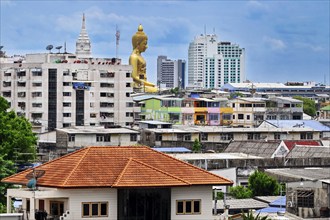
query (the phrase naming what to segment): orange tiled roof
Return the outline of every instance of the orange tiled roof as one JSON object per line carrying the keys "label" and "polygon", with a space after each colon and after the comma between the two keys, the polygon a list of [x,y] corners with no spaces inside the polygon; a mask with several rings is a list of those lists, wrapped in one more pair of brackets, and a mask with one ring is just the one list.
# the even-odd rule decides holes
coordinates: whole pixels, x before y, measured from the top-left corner
{"label": "orange tiled roof", "polygon": [[[36,167],[35,170],[44,170],[45,174],[38,179],[38,186],[65,188],[102,187],[146,187],[169,186],[209,185],[232,185],[231,181],[225,178],[218,176],[199,168],[160,152],[153,150],[148,147],[131,147],[88,147],[64,156]],[[2,182],[13,183],[25,185],[28,181],[25,176],[33,170],[30,169],[3,179]]]}

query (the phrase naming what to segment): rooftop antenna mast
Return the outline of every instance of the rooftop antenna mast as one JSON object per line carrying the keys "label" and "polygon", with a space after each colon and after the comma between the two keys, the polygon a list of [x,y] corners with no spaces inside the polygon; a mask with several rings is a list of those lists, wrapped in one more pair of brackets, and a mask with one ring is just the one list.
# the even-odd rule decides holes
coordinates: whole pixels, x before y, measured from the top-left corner
{"label": "rooftop antenna mast", "polygon": [[67,51],[66,48],[67,50],[66,46],[66,42],[64,42],[64,52],[66,55]]}
{"label": "rooftop antenna mast", "polygon": [[120,32],[117,25],[116,26],[116,35],[115,33],[116,39],[116,58],[118,58],[118,54],[119,44],[120,36]]}

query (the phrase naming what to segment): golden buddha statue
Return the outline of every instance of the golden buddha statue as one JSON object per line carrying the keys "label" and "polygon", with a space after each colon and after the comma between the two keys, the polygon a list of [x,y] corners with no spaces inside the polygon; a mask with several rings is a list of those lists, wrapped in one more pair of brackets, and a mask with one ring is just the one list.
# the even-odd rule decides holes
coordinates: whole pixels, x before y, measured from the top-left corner
{"label": "golden buddha statue", "polygon": [[132,38],[132,42],[133,50],[129,58],[129,63],[132,67],[133,68],[132,73],[132,77],[134,82],[133,84],[133,88],[135,89],[139,89],[145,92],[148,92],[153,93],[158,91],[158,88],[152,83],[147,81],[146,68],[146,62],[142,56],[141,55],[142,51],[144,53],[148,46],[147,45],[148,36],[143,32],[143,28],[141,24],[140,24],[136,33]]}

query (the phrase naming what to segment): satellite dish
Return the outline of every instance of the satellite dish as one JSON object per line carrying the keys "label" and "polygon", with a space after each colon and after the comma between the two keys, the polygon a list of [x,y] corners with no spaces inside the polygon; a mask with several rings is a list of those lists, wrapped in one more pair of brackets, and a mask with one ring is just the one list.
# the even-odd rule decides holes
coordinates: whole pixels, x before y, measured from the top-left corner
{"label": "satellite dish", "polygon": [[25,177],[29,180],[27,184],[27,187],[31,189],[36,189],[37,182],[38,178],[42,177],[45,173],[45,171],[43,170],[37,170],[33,169],[30,173],[28,173]]}
{"label": "satellite dish", "polygon": [[59,50],[58,53],[60,53],[60,48],[61,50],[62,46],[58,46],[55,48]]}
{"label": "satellite dish", "polygon": [[46,48],[46,50],[49,50],[51,54],[51,52],[52,48],[53,50],[53,45],[48,45]]}

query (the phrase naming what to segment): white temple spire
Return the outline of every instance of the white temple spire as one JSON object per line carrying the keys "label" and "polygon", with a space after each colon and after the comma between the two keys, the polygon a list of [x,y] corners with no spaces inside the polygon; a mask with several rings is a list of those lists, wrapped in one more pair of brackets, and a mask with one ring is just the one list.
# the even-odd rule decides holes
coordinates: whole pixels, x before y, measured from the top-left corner
{"label": "white temple spire", "polygon": [[82,26],[80,34],[76,42],[76,52],[77,58],[91,58],[91,44],[86,28],[86,20],[85,15],[83,12],[82,22]]}

